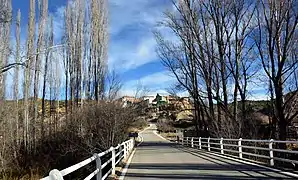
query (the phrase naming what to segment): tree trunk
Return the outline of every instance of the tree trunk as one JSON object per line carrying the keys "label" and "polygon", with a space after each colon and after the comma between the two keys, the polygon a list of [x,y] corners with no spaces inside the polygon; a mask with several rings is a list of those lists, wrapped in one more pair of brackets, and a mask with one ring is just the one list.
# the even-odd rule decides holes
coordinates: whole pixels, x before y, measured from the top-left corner
{"label": "tree trunk", "polygon": [[[16,67],[15,76],[15,93],[16,107],[17,111],[16,116],[16,143],[18,147],[20,141],[19,130],[19,72],[19,66]],[[21,22],[21,13],[19,8],[17,13],[16,28],[16,62],[19,63],[20,61],[20,40],[21,28],[20,30]]]}
{"label": "tree trunk", "polygon": [[[273,83],[274,85],[276,97],[275,101],[275,105],[276,109],[275,108],[277,119],[278,117],[279,133],[279,140],[284,141],[286,140],[287,136],[287,122],[285,118],[284,109],[283,89],[281,79],[277,81],[276,81]],[[280,143],[279,146],[282,149],[286,149],[286,144],[284,143]]]}

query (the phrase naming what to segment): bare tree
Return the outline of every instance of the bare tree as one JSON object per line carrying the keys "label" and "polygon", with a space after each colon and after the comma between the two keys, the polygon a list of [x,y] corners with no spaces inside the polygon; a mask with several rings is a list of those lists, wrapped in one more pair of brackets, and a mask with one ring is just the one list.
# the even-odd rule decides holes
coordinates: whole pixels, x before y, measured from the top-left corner
{"label": "bare tree", "polygon": [[[248,3],[244,0],[240,0],[238,1],[234,1],[231,5],[231,13],[229,17],[232,22],[229,26],[224,24],[225,35],[226,33],[227,49],[228,49],[225,55],[227,59],[227,70],[231,73],[234,84],[233,105],[233,111],[234,123],[238,123],[239,137],[248,137],[246,130],[243,125],[248,123],[247,118],[246,105],[247,95],[248,89],[247,89],[250,79],[257,73],[256,69],[252,69],[259,64],[252,60],[257,58],[253,56],[254,43],[250,43],[252,31],[254,30],[255,26],[252,22],[253,17],[255,13],[256,5],[255,3]],[[240,95],[241,103],[241,115],[238,120],[238,94]]]}
{"label": "bare tree", "polygon": [[[15,70],[14,79],[14,98],[13,98],[16,102],[16,120],[15,118],[16,130],[15,138],[18,146],[19,143],[19,105],[19,81],[20,83],[19,78],[20,69],[18,65]],[[20,62],[20,43],[21,25],[21,13],[20,9],[18,9],[16,23],[16,29],[15,33],[16,45],[15,62],[18,63]]]}
{"label": "bare tree", "polygon": [[[178,39],[178,41],[172,41],[167,40],[159,33],[155,33],[158,44],[158,53],[163,63],[174,75],[181,86],[190,93],[194,101],[195,111],[195,117],[198,131],[204,130],[206,134],[211,133],[215,136],[241,137],[243,135],[242,130],[242,126],[246,117],[246,111],[247,87],[256,71],[253,68],[257,66],[253,59],[253,52],[254,44],[250,43],[251,34],[254,29],[254,25],[251,21],[255,14],[255,4],[244,1],[211,1],[185,0],[178,3],[172,2],[175,8],[175,12],[165,12],[165,20],[160,24],[169,28]],[[238,95],[240,95],[241,101],[241,117],[238,119]],[[230,101],[228,97],[232,97],[233,101],[233,107],[229,103]],[[226,126],[229,126],[230,132],[226,131]],[[232,87],[234,92],[229,92]]]}
{"label": "bare tree", "polygon": [[5,0],[1,0],[0,3],[0,24],[5,23],[9,23],[11,21],[12,17],[12,13],[11,8],[8,8],[7,5],[9,5],[11,1]]}
{"label": "bare tree", "polygon": [[[77,106],[82,95],[81,92],[82,91],[81,86],[82,75],[83,41],[83,32],[85,3],[79,0],[76,0],[74,4],[68,4],[66,11],[65,24],[66,22],[66,40],[68,45],[69,53],[70,53],[69,57],[70,62],[68,62],[69,67],[68,68],[70,76],[70,90],[71,102],[73,103],[75,102]],[[80,10],[77,12],[78,8]]]}
{"label": "bare tree", "polygon": [[[106,68],[108,35],[107,32],[107,4],[106,0],[94,0],[90,1],[86,4],[80,0],[76,0],[75,3],[68,5],[65,11],[65,33],[63,40],[67,46],[63,55],[65,60],[64,63],[64,67],[66,79],[65,85],[66,87],[65,92],[66,96],[65,101],[67,110],[68,106],[68,98],[72,106],[75,101],[77,106],[80,99],[82,105],[84,98],[90,99],[94,99],[99,102],[99,101],[104,95],[104,86],[107,70]],[[80,9],[79,13],[76,9]]]}
{"label": "bare tree", "polygon": [[[194,23],[191,18],[193,16],[193,12],[190,6],[190,1],[184,1],[177,5],[173,4],[179,13],[178,18],[174,13],[168,12],[165,15],[168,20],[162,24],[170,28],[178,37],[180,42],[182,42],[177,45],[165,40],[160,33],[156,33],[156,38],[159,45],[157,51],[161,59],[163,64],[173,73],[180,85],[188,91],[194,100],[195,110],[195,119],[197,134],[199,134],[199,130],[201,130],[203,126],[202,120],[201,122],[199,118],[200,117],[199,112],[200,111],[199,106],[200,100],[198,100],[199,96],[199,92],[197,74],[196,58],[194,44],[194,39],[192,35],[192,31],[191,27]],[[207,128],[205,123],[205,128]]]}
{"label": "bare tree", "polygon": [[31,83],[31,79],[32,75],[31,70],[33,66],[34,55],[34,51],[35,31],[35,0],[30,0],[29,20],[28,25],[27,49],[27,52],[28,64],[24,72],[25,72],[24,88],[24,119],[23,128],[24,144],[25,148],[30,149],[31,149],[31,145],[29,135],[29,127],[30,123],[29,118],[30,114],[28,113],[30,112],[29,105],[29,100]]}
{"label": "bare tree", "polygon": [[148,92],[149,94],[151,90],[146,86],[143,84],[141,80],[137,81],[135,88],[136,88],[134,92],[134,97],[136,98],[140,98],[144,96],[148,95]]}
{"label": "bare tree", "polygon": [[177,83],[172,85],[166,89],[169,94],[174,97],[179,97],[178,93],[179,95],[179,91],[180,92],[184,90],[179,83]]}
{"label": "bare tree", "polygon": [[116,99],[119,94],[120,91],[123,85],[119,76],[116,72],[117,71],[113,70],[108,74],[107,79],[107,94],[106,96],[109,101],[112,101]]}
{"label": "bare tree", "polygon": [[[295,76],[294,72],[297,61],[297,57],[291,60],[290,52],[297,46],[297,28],[298,18],[297,7],[297,3],[292,0],[287,1],[281,0],[282,1],[268,0],[261,0],[257,13],[258,30],[256,34],[255,41],[264,70],[272,86],[274,109],[274,121],[278,124],[279,134],[278,138],[281,140],[286,140],[287,134],[287,127],[294,118],[298,115],[298,111],[291,111],[291,108],[296,97],[297,91],[291,92],[286,96],[285,86],[291,76]],[[285,148],[284,144],[281,145]]]}
{"label": "bare tree", "polygon": [[11,0],[1,0],[0,3],[0,39],[2,42],[0,46],[0,99],[3,100],[4,100],[5,96],[5,86],[6,74],[2,73],[1,72],[2,68],[6,67],[6,66],[8,63],[8,58],[10,54],[10,33],[11,19],[12,9]]}
{"label": "bare tree", "polygon": [[[55,45],[54,39],[54,23],[52,18],[48,22],[48,0],[30,0],[28,19],[27,36],[24,51],[26,55],[22,56],[21,39],[21,14],[20,9],[17,14],[15,26],[11,26],[11,0],[0,0],[0,40],[3,42],[0,46],[0,139],[1,146],[0,153],[0,158],[1,170],[14,171],[14,167],[8,166],[16,162],[21,163],[20,166],[34,168],[34,166],[28,161],[24,161],[28,156],[32,157],[42,152],[39,145],[52,138],[56,138],[61,131],[66,132],[65,127],[71,121],[65,121],[74,111],[68,111],[68,103],[71,102],[72,110],[84,109],[82,105],[89,107],[84,98],[88,97],[91,101],[87,102],[91,104],[92,100],[96,100],[95,106],[99,105],[100,100],[104,98],[105,88],[109,88],[109,98],[115,98],[121,86],[121,84],[115,72],[111,76],[110,87],[106,86],[107,72],[108,19],[107,4],[107,0],[76,0],[67,4],[64,18],[65,20],[65,32],[61,45]],[[4,91],[8,88],[5,77],[9,70],[14,70],[12,97],[16,102],[8,102],[5,95],[9,93]],[[113,143],[117,142],[117,128],[119,129],[114,118],[114,122],[106,122],[106,125],[110,125],[111,131],[101,131],[104,133],[109,132],[108,136],[101,135],[103,138],[107,138]],[[66,112],[61,111],[61,91],[64,90],[61,83],[65,84],[65,102]],[[15,47],[10,48],[10,38],[11,27],[15,27]],[[80,121],[79,126],[80,134],[84,133],[83,126],[84,122]],[[61,77],[61,71],[64,68],[66,80]],[[23,83],[23,93],[19,93],[19,85]],[[21,158],[20,161],[12,160],[12,157]],[[113,113],[117,116],[116,109],[112,109]],[[24,77],[19,75],[23,71]],[[60,59],[62,53],[64,60]],[[39,106],[41,96],[41,109]],[[120,130],[122,134],[127,132]],[[36,26],[38,26],[38,30],[36,33]],[[18,100],[23,96],[23,100]],[[21,151],[21,155],[16,152]]]}
{"label": "bare tree", "polygon": [[[52,63],[50,62],[49,62],[52,57],[52,53],[50,49],[48,49],[45,56],[44,69],[43,80],[42,97],[42,116],[41,131],[44,132],[44,121],[46,113],[46,98],[45,100],[46,96],[47,82],[48,75],[49,63]],[[53,18],[51,17],[49,30],[46,42],[47,42],[46,45],[48,47],[50,47],[54,45],[54,35]],[[42,135],[43,137],[43,132]]]}
{"label": "bare tree", "polygon": [[31,136],[33,139],[33,148],[35,147],[36,137],[36,126],[38,115],[38,106],[39,86],[40,77],[41,65],[41,59],[43,55],[43,54],[38,53],[44,49],[45,43],[45,27],[46,27],[48,12],[47,14],[48,8],[48,4],[47,0],[40,0],[38,1],[39,7],[39,13],[38,32],[37,45],[36,50],[37,52],[35,58],[34,76],[33,95],[33,101],[34,105],[33,110],[33,115],[34,117],[31,123],[32,123],[32,129]]}

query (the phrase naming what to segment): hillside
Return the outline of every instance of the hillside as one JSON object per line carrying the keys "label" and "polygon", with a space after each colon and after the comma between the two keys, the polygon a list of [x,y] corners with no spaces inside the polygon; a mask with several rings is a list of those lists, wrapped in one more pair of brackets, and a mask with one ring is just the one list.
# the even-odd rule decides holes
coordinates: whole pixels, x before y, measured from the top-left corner
{"label": "hillside", "polygon": [[[165,105],[157,109],[155,114],[154,121],[158,123],[160,131],[169,132],[174,132],[177,130],[189,130],[194,131],[194,117],[192,108],[176,108],[171,105]],[[269,134],[270,132],[268,128],[271,126],[271,122],[270,113],[271,113],[270,102],[265,100],[255,101],[250,100],[246,102],[248,122],[246,122],[246,125],[251,124],[249,125],[254,127],[254,131],[250,133],[257,133],[251,135],[257,138],[269,138]],[[298,133],[297,129],[292,127],[298,123],[298,118],[295,118],[288,128],[288,136],[291,138],[296,138]],[[240,111],[240,103],[238,103]],[[223,122],[223,124],[228,123],[228,122]],[[215,104],[215,109],[217,109],[216,106]],[[206,120],[208,118],[205,116]],[[214,113],[217,115],[217,112]],[[224,117],[222,117],[224,121]],[[231,106],[232,108],[232,103]],[[215,122],[216,124],[216,119]]]}

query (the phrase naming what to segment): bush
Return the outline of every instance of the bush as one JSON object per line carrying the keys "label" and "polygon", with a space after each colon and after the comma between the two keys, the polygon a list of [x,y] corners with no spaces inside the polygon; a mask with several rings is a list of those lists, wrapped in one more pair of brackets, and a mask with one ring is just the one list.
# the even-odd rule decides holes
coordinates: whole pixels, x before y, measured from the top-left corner
{"label": "bush", "polygon": [[[96,103],[84,104],[85,106],[72,111],[74,112],[66,118],[60,118],[59,123],[60,128],[50,134],[45,132],[42,140],[39,136],[35,142],[34,147],[29,149],[21,145],[17,148],[16,159],[10,146],[6,146],[6,150],[5,157],[7,164],[2,174],[2,178],[7,177],[7,174],[11,174],[11,178],[22,179],[22,178],[29,179],[35,177],[37,175],[41,177],[47,176],[51,169],[64,169],[93,155],[93,153],[98,153],[107,149],[112,146],[116,146],[128,138],[128,128],[133,125],[143,126],[144,122],[136,121],[136,111],[132,107],[124,108],[119,104],[108,102],[102,102],[99,104]],[[81,177],[91,172],[90,167],[86,165],[86,168],[77,171],[71,176],[66,177],[66,179],[74,179],[74,177]]]}
{"label": "bush", "polygon": [[175,132],[175,128],[173,127],[172,123],[169,122],[165,120],[159,119],[157,122],[157,127],[158,131],[167,133],[170,132]]}

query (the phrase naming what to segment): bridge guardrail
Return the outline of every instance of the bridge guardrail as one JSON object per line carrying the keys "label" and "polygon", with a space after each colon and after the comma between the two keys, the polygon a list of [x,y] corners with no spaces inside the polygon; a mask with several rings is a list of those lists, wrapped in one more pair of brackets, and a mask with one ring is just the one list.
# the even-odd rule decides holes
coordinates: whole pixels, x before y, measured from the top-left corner
{"label": "bridge guardrail", "polygon": [[[64,169],[60,171],[56,169],[51,170],[49,174],[50,175],[41,179],[42,180],[63,180],[63,177],[87,165],[94,161],[96,161],[96,170],[95,170],[85,178],[83,179],[85,180],[89,180],[93,178],[95,175],[97,180],[103,180],[107,178],[110,174],[115,174],[115,168],[118,163],[124,158],[124,159],[128,158],[129,154],[130,154],[134,147],[134,141],[135,140],[131,139],[120,144],[116,147],[112,147],[109,149],[105,151],[98,154],[97,153],[95,154],[91,157],[74,165]],[[109,163],[112,163],[112,166],[110,170],[109,170],[104,174],[102,174],[102,169],[106,167]],[[100,159],[111,152],[111,158],[104,162]],[[117,157],[119,159],[116,161]]]}
{"label": "bridge guardrail", "polygon": [[[265,140],[243,139],[242,138],[236,139],[213,138],[191,137],[184,137],[179,140],[180,144],[194,148],[202,149],[206,149],[208,151],[217,150],[215,151],[222,153],[220,154],[224,154],[227,152],[234,154],[238,154],[238,158],[243,159],[250,159],[242,156],[252,156],[265,159],[269,161],[269,166],[274,166],[276,161],[278,161],[290,163],[295,166],[298,166],[298,161],[290,158],[286,158],[293,154],[298,155],[298,150],[291,150],[279,149],[277,144],[279,143],[290,144],[294,144],[298,145],[298,141],[282,141],[270,139],[271,140]],[[282,153],[286,154],[284,157],[278,156],[277,157],[277,153],[281,154]],[[263,151],[263,153],[256,153],[256,151]]]}

